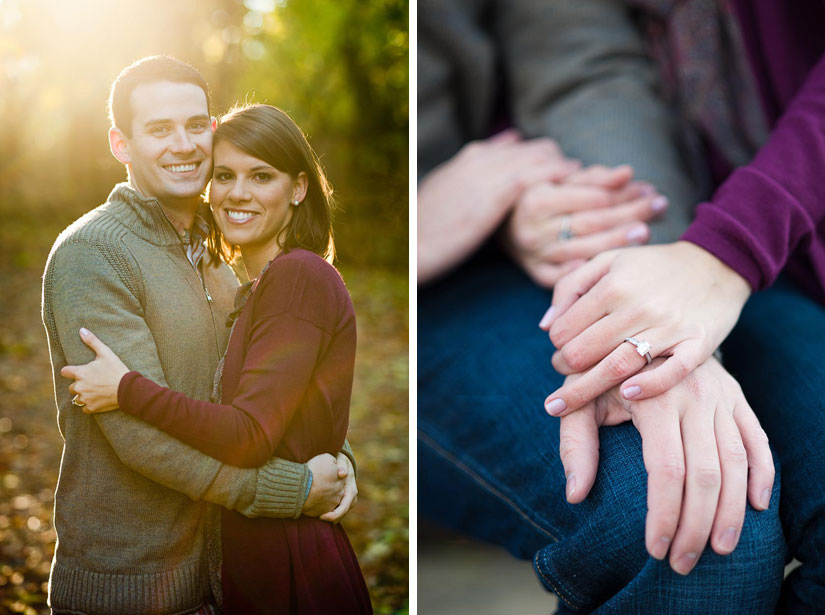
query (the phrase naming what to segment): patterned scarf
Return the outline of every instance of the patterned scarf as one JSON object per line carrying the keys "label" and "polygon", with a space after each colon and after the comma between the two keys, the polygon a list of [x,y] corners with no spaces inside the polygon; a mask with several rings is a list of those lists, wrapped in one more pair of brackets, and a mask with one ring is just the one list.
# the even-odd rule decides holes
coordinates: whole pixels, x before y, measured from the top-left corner
{"label": "patterned scarf", "polygon": [[[270,260],[264,267],[258,277],[240,286],[236,292],[234,304],[234,310],[227,319],[226,326],[230,328],[229,340],[231,340],[234,329],[241,312],[256,288],[260,279],[269,267],[273,260]],[[222,399],[222,378],[226,355],[225,351],[217,366],[213,381],[213,387],[210,399],[213,403],[221,403]]]}
{"label": "patterned scarf", "polygon": [[186,257],[200,275],[200,266],[204,256],[207,252],[206,241],[209,235],[210,229],[209,225],[203,217],[196,213],[191,231],[183,231],[179,234],[186,250]]}
{"label": "patterned scarf", "polygon": [[666,96],[680,106],[683,115],[693,126],[698,126],[709,141],[730,164],[738,166],[748,163],[767,137],[768,132],[755,81],[753,77],[740,31],[729,0],[629,0],[629,4],[642,11],[642,23],[651,55],[658,62],[663,79]]}

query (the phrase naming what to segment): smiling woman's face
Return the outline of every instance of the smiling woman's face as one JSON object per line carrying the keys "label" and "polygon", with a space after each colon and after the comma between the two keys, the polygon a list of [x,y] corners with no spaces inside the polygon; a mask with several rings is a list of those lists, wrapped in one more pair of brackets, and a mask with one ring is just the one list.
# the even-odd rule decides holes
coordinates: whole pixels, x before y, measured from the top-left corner
{"label": "smiling woman's face", "polygon": [[271,247],[274,255],[278,250],[277,239],[280,232],[289,222],[292,216],[292,200],[301,198],[300,178],[298,182],[288,174],[273,167],[267,163],[244,152],[227,141],[217,139],[213,153],[214,165],[213,177],[210,189],[210,202],[214,217],[226,241],[243,249],[267,250]]}

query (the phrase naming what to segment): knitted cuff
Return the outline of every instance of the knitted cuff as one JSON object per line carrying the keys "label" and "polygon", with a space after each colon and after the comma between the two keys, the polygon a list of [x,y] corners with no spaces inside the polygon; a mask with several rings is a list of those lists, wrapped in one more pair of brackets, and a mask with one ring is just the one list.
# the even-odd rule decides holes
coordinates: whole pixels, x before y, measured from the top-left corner
{"label": "knitted cuff", "polygon": [[299,518],[306,498],[309,475],[309,468],[305,465],[278,458],[272,458],[263,466],[258,468],[255,499],[251,509],[252,516],[261,516],[281,518]]}
{"label": "knitted cuff", "polygon": [[347,439],[345,440],[340,452],[347,456],[351,461],[356,478],[358,473],[356,461],[354,454]]}

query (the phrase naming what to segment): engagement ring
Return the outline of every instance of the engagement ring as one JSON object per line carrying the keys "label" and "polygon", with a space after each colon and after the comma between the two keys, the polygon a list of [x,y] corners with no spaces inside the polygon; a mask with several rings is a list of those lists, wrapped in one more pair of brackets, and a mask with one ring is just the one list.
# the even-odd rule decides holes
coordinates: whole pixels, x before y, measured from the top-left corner
{"label": "engagement ring", "polygon": [[652,347],[647,341],[643,340],[637,340],[633,337],[629,337],[624,339],[625,341],[631,343],[635,348],[638,354],[646,359],[648,365],[652,360],[650,353]]}
{"label": "engagement ring", "polygon": [[71,401],[73,405],[80,407],[85,407],[85,403],[81,402],[79,399],[79,394],[75,394]]}

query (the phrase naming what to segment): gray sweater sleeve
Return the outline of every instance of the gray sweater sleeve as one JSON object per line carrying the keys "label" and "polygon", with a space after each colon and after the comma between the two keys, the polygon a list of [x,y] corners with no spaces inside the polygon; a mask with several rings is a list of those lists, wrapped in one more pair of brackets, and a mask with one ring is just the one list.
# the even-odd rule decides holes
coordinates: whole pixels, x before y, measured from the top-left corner
{"label": "gray sweater sleeve", "polygon": [[[92,415],[97,425],[120,459],[126,466],[160,484],[183,493],[193,499],[204,499],[249,516],[298,517],[306,495],[309,473],[305,465],[274,458],[259,469],[243,469],[225,465],[142,421],[119,411]],[[91,330],[129,366],[161,385],[166,383],[152,335],[143,318],[134,280],[124,280],[112,266],[111,257],[89,242],[74,242],[60,247],[51,268],[50,304],[61,308],[53,310],[55,331],[68,364],[82,364],[94,359],[94,353],[82,343],[77,330],[82,326]],[[67,412],[81,412],[76,408],[68,408]]]}
{"label": "gray sweater sleeve", "polygon": [[613,0],[510,0],[499,3],[493,22],[507,80],[508,97],[513,101],[512,112],[516,126],[529,136],[550,136],[558,141],[564,153],[587,164],[629,164],[635,169],[635,178],[649,181],[670,199],[671,205],[665,216],[651,226],[653,242],[674,241],[689,224],[694,206],[700,201],[702,167],[685,152],[684,140],[685,130],[676,113],[662,100],[657,67],[645,52],[641,35],[624,3]]}

